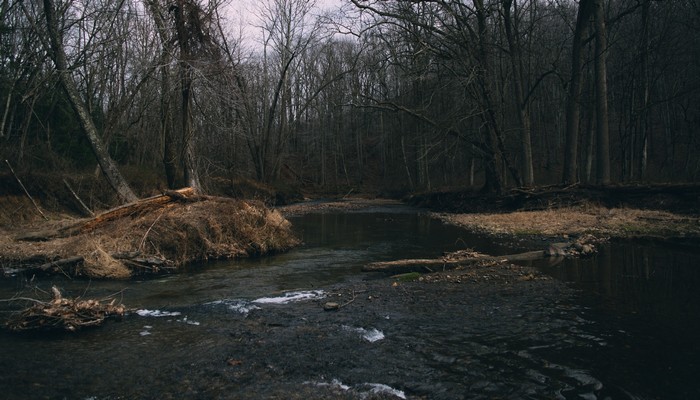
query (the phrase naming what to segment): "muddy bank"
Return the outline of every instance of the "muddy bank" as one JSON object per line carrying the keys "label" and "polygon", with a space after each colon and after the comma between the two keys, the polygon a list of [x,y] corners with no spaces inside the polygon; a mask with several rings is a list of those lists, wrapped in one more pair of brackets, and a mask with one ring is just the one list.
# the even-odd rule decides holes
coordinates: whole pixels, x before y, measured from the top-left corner
{"label": "muddy bank", "polygon": [[208,196],[197,196],[190,190],[182,190],[146,199],[107,211],[89,219],[73,220],[54,220],[38,226],[41,230],[3,229],[0,241],[0,263],[4,272],[59,273],[71,276],[120,279],[139,274],[154,274],[175,271],[189,264],[215,259],[227,259],[254,256],[284,251],[300,243],[291,230],[291,225],[279,212],[268,209],[263,203]]}

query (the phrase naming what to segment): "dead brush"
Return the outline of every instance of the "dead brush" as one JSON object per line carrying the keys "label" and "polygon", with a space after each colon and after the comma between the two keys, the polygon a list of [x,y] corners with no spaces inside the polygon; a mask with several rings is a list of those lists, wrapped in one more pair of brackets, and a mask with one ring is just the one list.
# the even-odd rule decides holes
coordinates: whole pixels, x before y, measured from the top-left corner
{"label": "dead brush", "polygon": [[24,298],[12,299],[28,301],[33,304],[20,312],[13,314],[5,324],[8,329],[13,332],[34,331],[61,331],[74,332],[85,328],[98,326],[102,324],[108,319],[121,319],[127,311],[126,306],[117,303],[115,298],[99,300],[74,298],[75,299],[64,298],[58,288],[53,285],[52,290],[53,299],[49,301],[42,301],[34,299]]}

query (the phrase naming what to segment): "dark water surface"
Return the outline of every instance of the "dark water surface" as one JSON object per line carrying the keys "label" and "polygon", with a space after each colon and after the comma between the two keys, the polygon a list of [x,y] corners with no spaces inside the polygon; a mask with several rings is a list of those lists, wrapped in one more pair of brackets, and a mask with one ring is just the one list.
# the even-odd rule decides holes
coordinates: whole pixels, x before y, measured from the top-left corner
{"label": "dark water surface", "polygon": [[[646,244],[612,243],[594,258],[539,266],[556,280],[509,285],[393,284],[391,279],[359,272],[364,263],[401,258],[436,257],[443,252],[469,247],[492,254],[506,254],[514,251],[399,206],[366,212],[312,214],[291,219],[306,244],[288,253],[267,258],[211,265],[185,273],[152,280],[121,282],[71,281],[54,276],[29,283],[22,277],[0,281],[0,299],[19,294],[37,298],[54,283],[68,296],[102,297],[115,293],[126,306],[141,310],[117,322],[76,334],[18,335],[0,332],[0,399],[251,398],[313,398],[542,399],[683,399],[700,398],[700,294],[700,255],[696,251]],[[335,313],[323,311],[320,304],[330,299],[348,305]],[[0,303],[4,311],[11,305]]]}

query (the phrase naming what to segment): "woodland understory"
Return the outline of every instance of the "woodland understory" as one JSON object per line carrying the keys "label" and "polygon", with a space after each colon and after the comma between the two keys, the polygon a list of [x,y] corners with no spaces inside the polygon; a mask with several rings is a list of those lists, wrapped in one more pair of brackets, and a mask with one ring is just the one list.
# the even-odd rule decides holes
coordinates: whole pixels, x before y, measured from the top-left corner
{"label": "woodland understory", "polygon": [[[345,0],[333,3],[304,0],[266,0],[246,11],[227,0],[34,1],[2,0],[0,4],[0,155],[4,179],[0,195],[17,194],[9,169],[30,183],[50,173],[93,204],[87,206],[101,209],[188,185],[203,193],[235,194],[264,182],[278,188],[277,204],[294,200],[284,193],[348,194],[361,192],[389,196],[443,189],[504,193],[511,188],[556,184],[677,183],[697,182],[700,175],[700,42],[700,3],[696,0],[660,1],[644,0],[533,0],[403,1]],[[106,200],[96,182],[105,181],[116,195]]]}

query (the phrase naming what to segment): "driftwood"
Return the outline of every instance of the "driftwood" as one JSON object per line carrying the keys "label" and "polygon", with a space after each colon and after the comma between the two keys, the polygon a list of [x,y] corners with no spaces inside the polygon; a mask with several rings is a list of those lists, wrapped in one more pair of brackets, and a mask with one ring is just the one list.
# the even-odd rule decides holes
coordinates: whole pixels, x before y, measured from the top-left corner
{"label": "driftwood", "polygon": [[52,286],[53,299],[47,302],[31,299],[23,299],[33,303],[33,305],[12,316],[6,324],[7,329],[17,332],[35,330],[53,330],[73,332],[83,328],[101,325],[106,319],[113,318],[119,319],[123,317],[127,309],[113,299],[108,303],[98,300],[91,299],[83,300],[78,298],[74,299],[64,298],[59,289]]}
{"label": "driftwood", "polygon": [[107,222],[125,217],[131,215],[135,215],[163,207],[170,203],[181,201],[191,201],[197,198],[194,188],[188,187],[182,189],[171,191],[167,191],[163,194],[143,199],[117,207],[102,213],[76,227],[75,231],[82,233],[88,232]]}
{"label": "driftwood", "polygon": [[[150,274],[168,272],[173,272],[176,268],[171,261],[161,258],[153,256],[145,256],[138,252],[121,252],[108,254],[113,258],[120,261],[127,266],[137,274]],[[25,273],[34,273],[65,272],[64,268],[74,268],[85,261],[85,257],[81,256],[70,257],[46,262],[33,266],[28,266],[21,269]]]}
{"label": "driftwood", "polygon": [[469,251],[470,252],[456,252],[439,259],[407,259],[372,263],[365,265],[361,270],[365,272],[387,272],[396,273],[419,272],[432,272],[453,269],[459,266],[484,262],[506,262],[529,261],[542,259],[550,255],[548,251],[534,251],[516,254],[497,256],[486,255]]}

